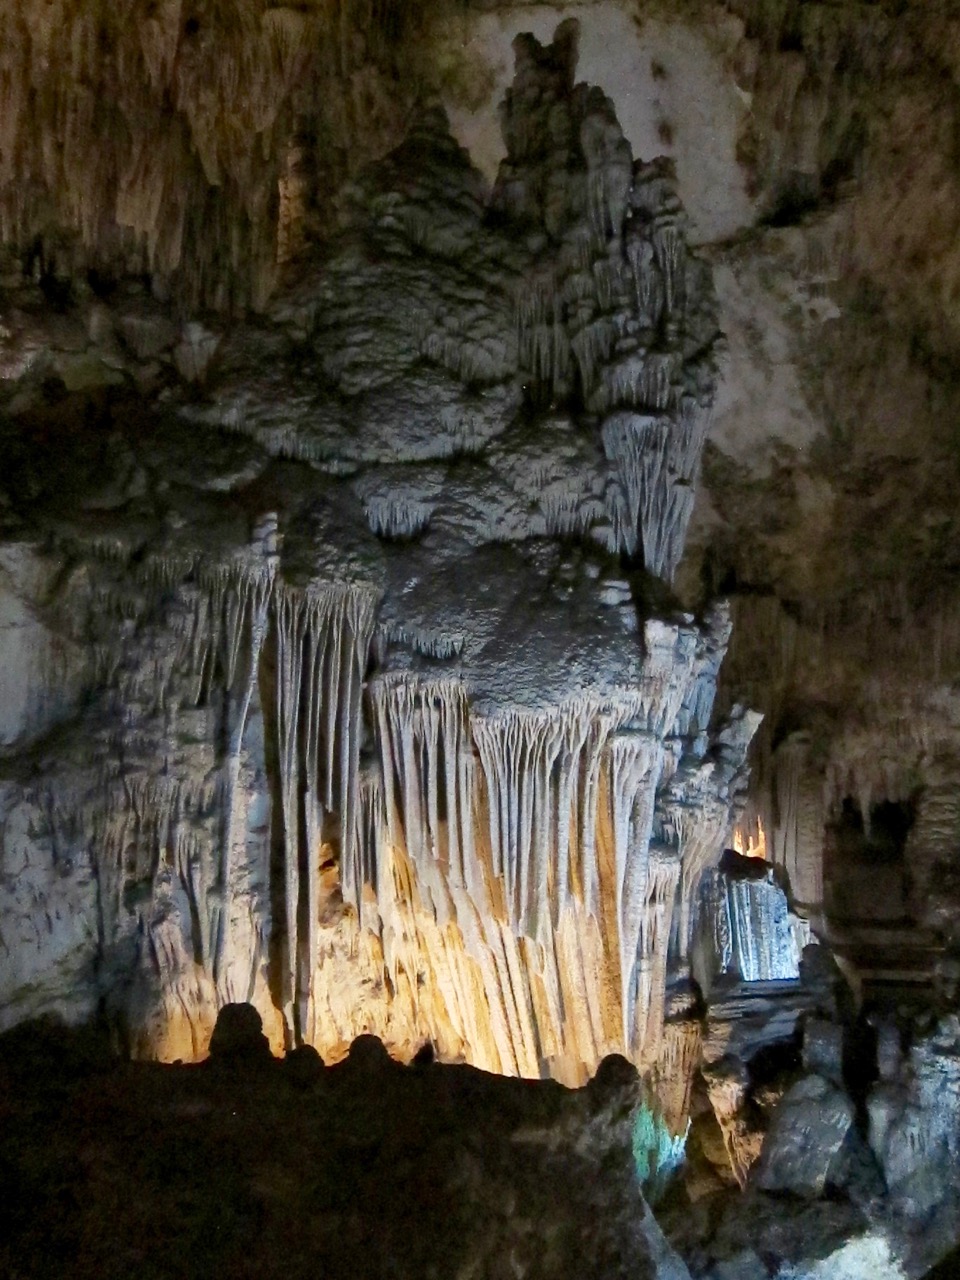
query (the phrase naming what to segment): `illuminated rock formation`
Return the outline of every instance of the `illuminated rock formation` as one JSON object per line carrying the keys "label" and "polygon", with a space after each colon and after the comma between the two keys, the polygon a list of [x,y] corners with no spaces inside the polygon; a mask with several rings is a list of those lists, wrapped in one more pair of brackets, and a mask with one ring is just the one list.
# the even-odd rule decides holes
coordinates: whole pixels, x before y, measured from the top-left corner
{"label": "illuminated rock formation", "polygon": [[708,992],[716,978],[721,976],[744,982],[787,981],[798,979],[802,941],[791,921],[786,895],[774,879],[773,867],[760,858],[741,857],[727,850],[718,869],[707,872],[701,881],[698,922],[700,926],[700,962],[695,971],[704,991]]}
{"label": "illuminated rock formation", "polygon": [[[33,957],[4,972],[7,1021],[54,1007],[78,1018],[104,1000],[135,1054],[168,1058],[202,1055],[220,1005],[253,1001],[274,1047],[306,1041],[335,1058],[358,1033],[373,1031],[401,1058],[429,1040],[441,1055],[507,1073],[581,1081],[612,1051],[662,1072],[683,1065],[672,1110],[683,1109],[699,1037],[678,1025],[664,1038],[667,968],[687,969],[697,885],[722,848],[741,797],[741,766],[757,717],[738,710],[711,731],[713,695],[730,625],[721,607],[698,620],[663,600],[681,549],[712,391],[716,324],[708,273],[685,249],[682,213],[666,166],[635,164],[604,95],[574,83],[575,29],[565,26],[548,49],[524,40],[504,120],[508,154],[491,201],[438,110],[427,110],[399,150],[357,182],[325,257],[261,319],[220,336],[196,326],[167,331],[141,298],[100,308],[100,332],[124,334],[123,369],[169,351],[181,383],[145,424],[123,400],[78,443],[21,368],[8,396],[21,446],[9,475],[10,557],[40,574],[24,606],[39,637],[62,636],[62,676],[21,664],[40,711],[16,713],[8,737],[32,767],[7,788],[1,934]],[[54,430],[59,449],[37,473],[30,433]],[[96,655],[92,671],[73,671],[76,646]],[[12,628],[22,653],[34,633]]]}
{"label": "illuminated rock formation", "polygon": [[[682,1214],[699,1276],[852,1269],[915,1275],[954,1239],[960,886],[960,592],[957,188],[957,43],[942,5],[776,0],[564,0],[556,7],[496,1],[310,0],[289,9],[251,0],[10,0],[0,15],[0,1029],[45,1013],[108,1026],[118,1049],[146,1058],[203,1058],[219,1011],[252,1002],[272,1050],[299,1049],[276,1079],[303,1087],[370,1031],[400,1060],[444,1059],[577,1085],[617,1051],[645,1070],[660,1102],[631,1116],[636,1163],[652,1173],[691,1152]],[[402,1074],[367,1037],[353,1065]],[[556,1143],[548,1127],[517,1142]]]}

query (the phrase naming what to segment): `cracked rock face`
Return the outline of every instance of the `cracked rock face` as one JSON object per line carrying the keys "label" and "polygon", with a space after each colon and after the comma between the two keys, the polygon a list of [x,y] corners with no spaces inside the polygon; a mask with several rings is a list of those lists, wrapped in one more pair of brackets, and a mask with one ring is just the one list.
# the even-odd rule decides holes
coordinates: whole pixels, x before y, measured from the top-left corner
{"label": "cracked rock face", "polygon": [[322,258],[256,320],[222,329],[169,323],[153,303],[127,286],[87,311],[69,308],[6,381],[5,557],[18,584],[7,629],[19,699],[10,703],[0,919],[4,947],[29,957],[3,969],[5,1022],[55,1009],[77,1019],[103,1003],[135,1054],[169,1059],[202,1056],[220,1005],[252,1000],[275,1048],[305,1041],[335,1058],[358,1033],[374,1031],[401,1058],[422,1046],[502,1072],[578,1082],[613,1050],[651,1068],[679,1052],[663,1028],[667,969],[686,971],[699,876],[719,855],[742,796],[741,764],[757,719],[739,709],[711,728],[717,673],[730,631],[722,607],[697,619],[671,601],[714,385],[715,306],[708,272],[689,252],[670,166],[635,161],[604,94],[575,82],[576,29],[567,23],[549,46],[522,39],[504,113],[505,159],[491,197],[436,108],[422,113],[400,148],[348,188]]}

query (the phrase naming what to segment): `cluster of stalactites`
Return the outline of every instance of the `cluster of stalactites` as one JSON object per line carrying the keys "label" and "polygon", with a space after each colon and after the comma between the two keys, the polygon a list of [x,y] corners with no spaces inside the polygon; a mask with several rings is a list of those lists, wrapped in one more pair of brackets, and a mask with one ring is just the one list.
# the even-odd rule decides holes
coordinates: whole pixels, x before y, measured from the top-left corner
{"label": "cluster of stalactites", "polygon": [[[192,591],[170,594],[172,583],[194,570],[193,561],[164,556],[142,565],[132,597],[144,586],[170,599],[164,614],[169,634],[157,636],[148,625],[136,631],[136,655],[126,651],[124,644],[100,655],[99,678],[110,687],[116,721],[123,726],[99,760],[99,784],[75,796],[69,792],[53,797],[63,823],[91,831],[97,856],[99,932],[104,947],[114,946],[125,927],[127,881],[147,878],[180,886],[175,897],[184,899],[182,955],[191,955],[206,975],[230,983],[232,940],[229,905],[236,872],[238,783],[241,749],[276,591],[276,556],[258,549],[248,562],[202,570]],[[213,748],[206,743],[215,685],[224,689],[222,736],[226,746],[219,770]],[[107,595],[103,602],[126,611],[132,601]],[[238,985],[246,993],[246,977]]]}
{"label": "cluster of stalactites", "polygon": [[674,192],[664,211],[650,213],[645,209],[648,166],[637,165],[635,177],[616,201],[618,222],[614,220],[602,171],[586,181],[604,212],[589,230],[567,238],[522,286],[517,295],[516,318],[519,365],[556,400],[571,395],[576,375],[585,410],[598,415],[625,408],[647,413],[675,411],[684,396],[683,350],[679,340],[684,328],[687,250],[682,219]]}
{"label": "cluster of stalactites", "polygon": [[[123,745],[129,761],[170,754],[170,776],[136,783],[128,766],[104,779],[110,802],[91,823],[100,853],[103,936],[107,944],[121,926],[129,850],[144,844],[139,873],[169,886],[146,932],[160,962],[200,976],[219,1001],[247,998],[268,971],[288,1040],[318,1040],[333,997],[324,970],[331,943],[325,921],[340,920],[392,992],[404,992],[408,1016],[449,1053],[463,1052],[487,1068],[528,1075],[549,1071],[569,1080],[611,1051],[651,1064],[659,1052],[670,941],[696,880],[721,847],[733,813],[729,769],[684,760],[688,744],[700,739],[725,632],[721,617],[705,639],[691,628],[648,622],[644,674],[636,686],[578,697],[544,710],[473,709],[461,677],[389,672],[365,680],[378,599],[372,588],[332,583],[294,589],[279,575],[275,522],[265,521],[254,544],[230,567],[206,570],[171,557],[146,564],[140,572],[162,588],[174,644],[140,633],[136,649],[149,660],[118,671],[120,704],[146,714]],[[431,993],[421,992],[425,967],[432,975]],[[178,951],[176,919],[186,932]]]}
{"label": "cluster of stalactites", "polygon": [[[709,317],[713,303],[708,282],[691,277],[684,218],[668,162],[635,163],[609,101],[599,91],[572,84],[576,53],[576,24],[565,23],[545,49],[529,36],[518,41],[516,79],[503,104],[504,134],[509,149],[492,198],[496,207],[522,222],[538,221],[547,233],[547,246],[518,291],[516,307],[518,360],[531,386],[555,402],[577,396],[585,412],[600,417],[604,450],[618,482],[605,536],[612,551],[642,556],[647,571],[671,580],[681,555],[715,382]],[[699,326],[704,334],[691,344],[690,333]]]}
{"label": "cluster of stalactites", "polygon": [[[465,692],[459,683],[435,681],[413,681],[402,679],[382,679],[374,684],[371,695],[382,775],[383,833],[395,847],[406,849],[420,867],[435,866],[452,885],[465,888],[480,897],[484,887],[477,873],[473,834],[474,827],[473,794],[474,767]],[[441,919],[446,912],[443,899],[434,902]]]}
{"label": "cluster of stalactites", "polygon": [[647,571],[671,581],[682,556],[686,530],[693,509],[696,477],[709,419],[692,397],[685,397],[679,413],[672,417],[620,412],[609,415],[603,427],[603,443],[607,457],[615,466],[620,482],[620,495],[612,513],[610,550],[641,555]]}
{"label": "cluster of stalactites", "polygon": [[[369,587],[317,582],[304,589],[289,586],[279,575],[270,530],[249,560],[196,573],[194,583],[170,593],[170,582],[189,565],[160,558],[144,575],[165,589],[166,622],[175,640],[153,644],[144,630],[136,641],[140,652],[157,652],[157,660],[120,665],[116,695],[127,722],[136,707],[146,718],[125,734],[119,753],[123,768],[104,765],[100,788],[81,824],[93,831],[101,893],[101,935],[108,946],[123,929],[125,880],[130,877],[130,851],[137,849],[138,876],[172,881],[184,902],[182,951],[224,1000],[247,999],[268,959],[270,930],[284,937],[278,987],[288,1036],[313,1034],[312,985],[318,959],[322,863],[337,865],[345,896],[352,900],[371,874],[361,833],[370,829],[369,792],[359,780],[363,682],[378,595]],[[250,892],[250,793],[248,736],[253,709],[276,737],[267,755],[276,761],[278,807],[272,823],[281,836],[283,921],[252,918],[241,902]],[[168,771],[152,779],[130,771],[135,759],[152,760],[166,758]],[[262,855],[269,862],[269,841]]]}
{"label": "cluster of stalactites", "polygon": [[[362,684],[374,619],[375,597],[371,591],[338,587],[317,589],[308,593],[284,590],[276,595],[276,698],[283,825],[286,926],[285,1005],[292,1011],[295,1000],[301,1034],[308,1033],[314,1018],[312,986],[319,955],[320,877],[321,850],[328,835],[330,815],[337,819],[341,886],[346,899],[356,900],[362,870],[356,841],[359,754],[362,728]],[[306,850],[306,884],[301,883],[301,840]],[[298,924],[304,915],[307,923],[304,937]]]}
{"label": "cluster of stalactites", "polygon": [[[543,1070],[546,1045],[560,1056],[578,1018],[586,1021],[590,1052],[624,1051],[636,1060],[654,1061],[660,1044],[668,953],[684,851],[699,859],[702,843],[693,837],[670,846],[652,839],[659,791],[677,763],[660,733],[635,727],[663,718],[636,693],[617,699],[583,698],[546,713],[515,710],[486,715],[471,713],[462,686],[455,681],[431,681],[397,675],[375,681],[372,696],[383,775],[382,848],[371,861],[388,863],[400,852],[419,893],[442,924],[458,927],[478,964],[495,976],[485,986],[491,1005],[503,1005],[504,1036],[535,1037],[532,1052],[514,1044],[500,1057],[505,1070]],[[571,957],[566,951],[570,930],[594,941]],[[386,866],[376,875],[384,914],[383,886],[390,881]],[[703,837],[718,850],[724,833],[711,829]],[[503,955],[505,950],[520,957],[512,968]]]}
{"label": "cluster of stalactites", "polygon": [[[69,0],[13,0],[0,11],[0,241],[24,249],[43,243],[47,268],[68,274],[90,264],[175,278],[192,300],[217,305],[263,303],[275,279],[278,259],[294,251],[307,206],[323,175],[311,172],[299,138],[305,119],[339,142],[329,153],[359,161],[396,143],[397,114],[378,78],[395,54],[390,39],[402,1],[372,0],[284,8],[250,0],[193,11],[178,0],[163,4],[81,5]],[[366,62],[358,65],[356,35],[362,30]],[[71,238],[70,261],[56,261]]]}

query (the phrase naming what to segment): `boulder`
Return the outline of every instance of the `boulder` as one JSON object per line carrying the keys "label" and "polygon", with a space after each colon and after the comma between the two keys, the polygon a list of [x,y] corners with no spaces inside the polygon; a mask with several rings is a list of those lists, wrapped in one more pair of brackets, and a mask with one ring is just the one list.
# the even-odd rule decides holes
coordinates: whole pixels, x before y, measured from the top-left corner
{"label": "boulder", "polygon": [[854,1106],[847,1094],[822,1076],[814,1074],[803,1078],[788,1090],[774,1116],[762,1152],[757,1175],[757,1186],[766,1191],[784,1191],[807,1197],[818,1197],[825,1192],[834,1162],[854,1122]]}

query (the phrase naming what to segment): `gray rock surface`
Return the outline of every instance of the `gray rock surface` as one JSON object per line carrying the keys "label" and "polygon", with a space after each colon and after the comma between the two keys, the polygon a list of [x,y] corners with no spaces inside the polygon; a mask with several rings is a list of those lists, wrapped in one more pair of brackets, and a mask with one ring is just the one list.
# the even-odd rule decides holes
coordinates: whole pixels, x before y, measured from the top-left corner
{"label": "gray rock surface", "polygon": [[867,1097],[868,1139],[883,1173],[905,1253],[915,1272],[935,1261],[955,1241],[960,1215],[960,1179],[958,1175],[958,1144],[960,1140],[960,1074],[958,1070],[960,1041],[956,1014],[943,1017],[933,1028],[916,1032],[908,1054],[900,1060],[898,1074],[893,1075],[897,1058],[890,1046],[883,1055],[886,1069]]}
{"label": "gray rock surface", "polygon": [[825,1190],[833,1164],[854,1121],[854,1104],[842,1090],[819,1075],[809,1075],[800,1080],[787,1091],[775,1113],[765,1141],[756,1176],[758,1186],[767,1191],[789,1191],[802,1196],[817,1197]]}
{"label": "gray rock surface", "polygon": [[799,978],[800,947],[791,923],[787,895],[775,879],[775,867],[758,857],[743,857],[728,849],[719,865],[702,878],[700,890],[694,973],[706,995],[719,977],[747,983],[784,982]]}

